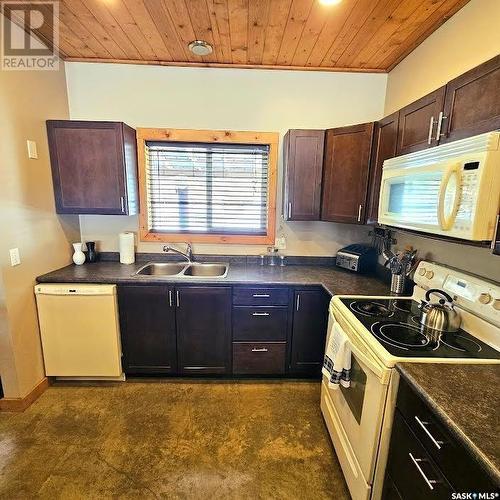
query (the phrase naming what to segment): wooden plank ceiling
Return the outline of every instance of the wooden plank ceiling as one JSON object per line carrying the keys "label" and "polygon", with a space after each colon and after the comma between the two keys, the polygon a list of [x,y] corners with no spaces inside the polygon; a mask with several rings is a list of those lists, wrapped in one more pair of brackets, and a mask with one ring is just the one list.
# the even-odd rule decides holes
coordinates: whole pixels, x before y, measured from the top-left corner
{"label": "wooden plank ceiling", "polygon": [[[467,0],[342,0],[339,4],[327,6],[316,0],[61,0],[59,14],[60,38],[60,51],[63,58],[70,61],[129,62],[147,64],[228,66],[239,67],[290,68],[316,70],[389,71],[444,22],[469,1]],[[213,45],[213,53],[204,57],[195,56],[188,49],[188,43],[196,39],[204,40]]]}

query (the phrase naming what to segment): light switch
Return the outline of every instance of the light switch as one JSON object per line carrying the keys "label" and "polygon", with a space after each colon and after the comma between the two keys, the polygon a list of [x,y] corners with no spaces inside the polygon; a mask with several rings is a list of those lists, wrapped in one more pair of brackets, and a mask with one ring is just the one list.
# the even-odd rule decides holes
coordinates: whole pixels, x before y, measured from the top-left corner
{"label": "light switch", "polygon": [[286,249],[286,238],[284,236],[276,238],[276,248],[279,248],[277,249],[282,250]]}
{"label": "light switch", "polygon": [[10,254],[11,266],[15,266],[20,264],[21,263],[20,259],[19,248],[9,249]]}
{"label": "light switch", "polygon": [[35,141],[27,140],[28,156],[31,159],[38,159],[37,148],[36,142]]}

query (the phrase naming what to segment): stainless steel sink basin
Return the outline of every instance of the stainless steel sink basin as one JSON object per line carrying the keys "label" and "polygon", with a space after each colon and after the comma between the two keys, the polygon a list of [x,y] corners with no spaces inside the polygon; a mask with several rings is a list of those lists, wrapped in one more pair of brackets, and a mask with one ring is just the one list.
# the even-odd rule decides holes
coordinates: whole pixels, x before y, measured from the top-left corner
{"label": "stainless steel sink basin", "polygon": [[210,263],[192,263],[184,270],[183,275],[187,277],[226,277],[228,270],[228,264]]}
{"label": "stainless steel sink basin", "polygon": [[223,263],[201,263],[197,262],[193,263],[158,263],[150,262],[141,267],[136,273],[136,275],[146,276],[167,277],[175,277],[179,279],[184,279],[223,278],[227,275],[229,264]]}
{"label": "stainless steel sink basin", "polygon": [[172,276],[179,275],[186,267],[186,263],[148,263],[140,268],[136,273],[138,275],[161,276]]}

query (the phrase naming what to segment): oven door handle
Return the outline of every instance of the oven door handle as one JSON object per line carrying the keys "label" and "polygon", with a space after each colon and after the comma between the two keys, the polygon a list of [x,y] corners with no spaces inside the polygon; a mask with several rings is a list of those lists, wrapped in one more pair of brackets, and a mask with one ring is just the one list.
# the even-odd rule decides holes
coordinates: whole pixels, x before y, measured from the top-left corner
{"label": "oven door handle", "polygon": [[375,374],[382,384],[387,385],[389,381],[389,376],[383,376],[388,371],[386,367],[370,356],[371,355],[363,353],[361,350],[352,339],[345,331],[341,324],[337,322],[333,317],[334,321],[331,322],[331,329],[333,329],[333,324],[336,322],[338,327],[342,331],[346,337],[348,342],[351,349],[351,355],[354,355],[358,361],[362,363],[364,367],[368,369]]}

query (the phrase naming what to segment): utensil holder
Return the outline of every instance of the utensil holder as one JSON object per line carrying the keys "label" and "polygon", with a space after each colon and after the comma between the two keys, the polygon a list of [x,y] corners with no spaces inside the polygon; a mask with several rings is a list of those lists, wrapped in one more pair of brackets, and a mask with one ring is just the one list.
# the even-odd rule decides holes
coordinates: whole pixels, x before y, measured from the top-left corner
{"label": "utensil holder", "polygon": [[405,288],[406,280],[406,276],[403,274],[392,274],[391,281],[391,293],[397,294],[401,294],[404,292]]}

